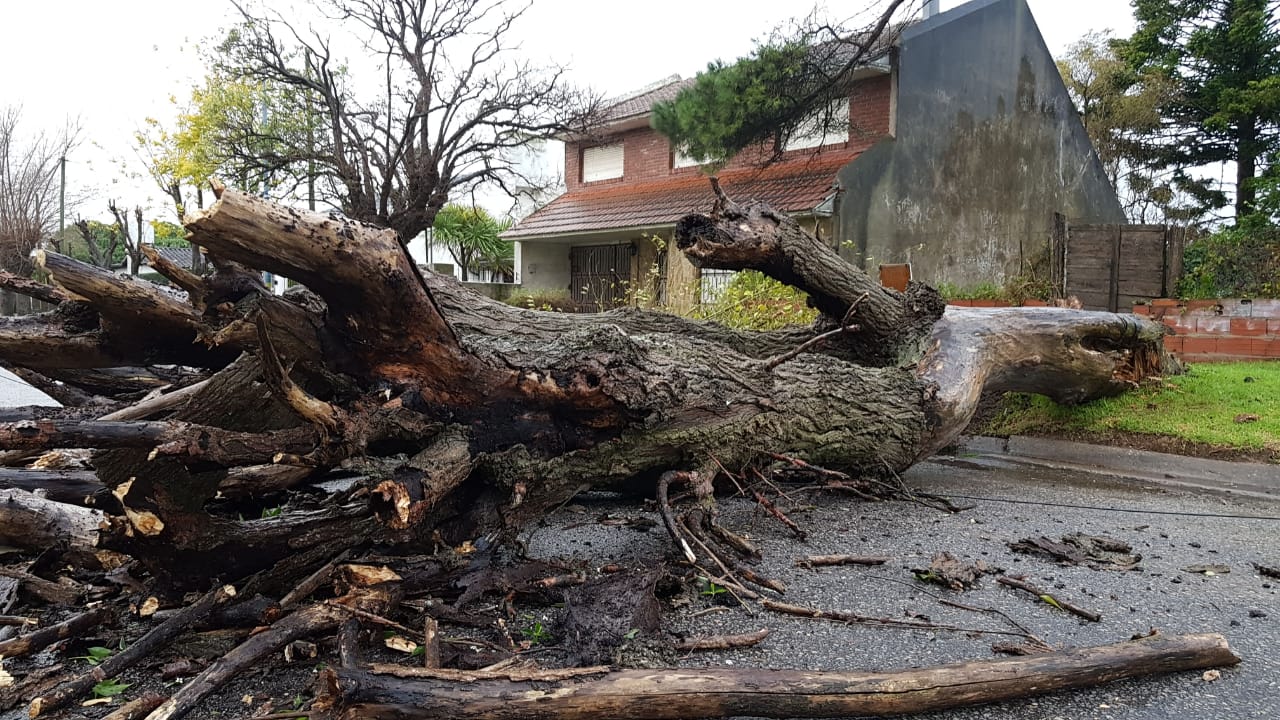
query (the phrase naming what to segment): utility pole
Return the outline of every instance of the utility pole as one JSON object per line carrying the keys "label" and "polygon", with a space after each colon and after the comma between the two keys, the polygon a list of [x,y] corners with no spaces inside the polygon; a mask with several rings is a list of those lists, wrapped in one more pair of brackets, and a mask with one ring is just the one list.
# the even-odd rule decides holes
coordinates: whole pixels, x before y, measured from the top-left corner
{"label": "utility pole", "polygon": [[68,243],[64,237],[65,227],[65,198],[66,176],[66,158],[64,153],[60,159],[60,193],[59,216],[59,227],[58,244],[59,252],[63,254],[69,254]]}

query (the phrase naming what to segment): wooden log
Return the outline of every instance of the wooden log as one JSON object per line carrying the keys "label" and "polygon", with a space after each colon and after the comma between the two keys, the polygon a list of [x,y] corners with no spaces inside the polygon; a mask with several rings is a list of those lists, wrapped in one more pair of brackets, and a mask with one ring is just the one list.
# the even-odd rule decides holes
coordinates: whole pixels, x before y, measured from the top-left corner
{"label": "wooden log", "polygon": [[21,379],[47,395],[61,405],[74,407],[109,404],[110,400],[88,393],[64,382],[53,379],[33,370],[16,365],[8,369]]}
{"label": "wooden log", "polygon": [[142,720],[165,700],[165,696],[155,693],[147,693],[126,703],[109,714],[102,717],[101,720]]}
{"label": "wooden log", "polygon": [[1065,650],[1039,655],[885,672],[824,672],[706,668],[683,670],[608,670],[471,673],[378,665],[364,671],[333,667],[323,673],[312,717],[342,720],[408,720],[447,717],[463,720],[594,720],[605,717],[615,720],[656,720],[701,717],[751,716],[785,718],[902,715],[1030,697],[1060,690],[1089,687],[1126,678],[1235,665],[1239,661],[1220,634],[1169,636],[1160,635],[1098,647]]}
{"label": "wooden log", "polygon": [[47,548],[66,541],[73,547],[94,548],[98,546],[99,527],[105,519],[102,511],[82,507],[39,497],[25,490],[13,489],[0,490],[0,542],[26,548]]}
{"label": "wooden log", "polygon": [[317,436],[309,428],[295,428],[263,433],[246,433],[176,421],[82,421],[42,420],[0,424],[0,449],[105,448],[151,448],[153,456],[174,456],[229,465],[248,465],[272,462],[278,455],[303,455],[317,448]]}
{"label": "wooden log", "polygon": [[147,720],[175,720],[187,714],[202,700],[236,674],[291,642],[315,633],[334,629],[348,616],[339,608],[324,603],[308,607],[280,620],[264,631],[254,635],[216,661],[200,674],[188,681],[173,695],[147,716]]}
{"label": "wooden log", "polygon": [[[28,492],[38,492],[40,496],[57,503],[84,505],[86,499],[106,489],[91,470],[36,469],[0,467],[0,488],[24,490]],[[0,520],[0,528],[5,522]]]}
{"label": "wooden log", "polygon": [[0,270],[0,288],[4,289],[54,305],[60,304],[71,299],[69,295],[59,287],[38,282],[34,280],[16,275],[8,271]]}
{"label": "wooden log", "polygon": [[43,628],[7,641],[0,642],[0,656],[8,658],[23,656],[44,648],[58,641],[79,635],[105,621],[110,617],[110,612],[104,608],[81,614],[63,622]]}
{"label": "wooden log", "polygon": [[1136,315],[1124,315],[1059,308],[1011,308],[971,309],[950,307],[934,327],[927,351],[917,367],[918,377],[933,390],[934,430],[918,449],[917,458],[923,458],[954,442],[968,425],[983,394],[1017,392],[1042,394],[1062,404],[1075,404],[1086,400],[1119,394],[1164,365],[1163,326]]}
{"label": "wooden log", "polygon": [[202,323],[201,315],[189,304],[168,294],[155,284],[83,263],[57,253],[37,249],[33,254],[36,263],[50,273],[54,282],[73,295],[90,301],[98,312],[125,327],[144,329],[153,334],[175,334],[193,340]]}
{"label": "wooden log", "polygon": [[[394,231],[367,225],[336,216],[281,207],[261,198],[216,186],[217,201],[208,209],[185,221],[194,241],[218,255],[299,281],[323,298],[328,306],[331,327],[335,332],[379,340],[375,342],[357,343],[352,349],[367,375],[397,382],[412,382],[427,402],[455,406],[472,403],[479,395],[475,388],[496,385],[509,374],[498,371],[463,351],[417,269]],[[414,317],[414,323],[405,324],[404,317]]]}

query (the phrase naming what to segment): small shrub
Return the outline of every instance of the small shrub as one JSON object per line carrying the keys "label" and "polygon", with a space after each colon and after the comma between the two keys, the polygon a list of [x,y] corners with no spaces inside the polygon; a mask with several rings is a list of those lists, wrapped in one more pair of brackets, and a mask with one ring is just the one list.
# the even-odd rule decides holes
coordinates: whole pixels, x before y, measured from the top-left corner
{"label": "small shrub", "polygon": [[1235,226],[1195,240],[1184,250],[1184,272],[1178,287],[1179,296],[1191,299],[1214,299],[1230,297],[1280,297],[1280,228],[1257,216],[1249,216]]}
{"label": "small shrub", "polygon": [[573,312],[577,307],[566,290],[521,290],[514,293],[503,302],[507,304],[528,309],[552,312]]}
{"label": "small shrub", "polygon": [[776,329],[790,325],[802,325],[811,323],[816,319],[817,311],[808,306],[807,297],[804,293],[755,271],[744,271],[736,274],[712,302],[698,306],[693,313],[696,317],[715,321],[726,326],[738,329],[763,331]]}
{"label": "small shrub", "polygon": [[980,283],[976,285],[966,287],[947,282],[936,284],[935,288],[946,300],[959,299],[1003,300],[1007,297],[1004,289],[993,283]]}

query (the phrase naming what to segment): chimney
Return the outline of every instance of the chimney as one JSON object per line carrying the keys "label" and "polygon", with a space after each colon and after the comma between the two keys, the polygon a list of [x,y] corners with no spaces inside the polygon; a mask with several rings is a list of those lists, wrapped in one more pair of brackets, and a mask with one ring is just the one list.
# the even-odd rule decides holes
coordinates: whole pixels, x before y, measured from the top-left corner
{"label": "chimney", "polygon": [[940,12],[939,5],[941,0],[925,0],[923,7],[922,16],[923,19],[927,19],[939,13]]}

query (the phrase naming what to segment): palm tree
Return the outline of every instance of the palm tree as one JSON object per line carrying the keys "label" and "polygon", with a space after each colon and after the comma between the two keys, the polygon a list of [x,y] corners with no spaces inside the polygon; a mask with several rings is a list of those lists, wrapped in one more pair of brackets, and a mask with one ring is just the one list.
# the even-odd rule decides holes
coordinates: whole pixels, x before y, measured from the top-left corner
{"label": "palm tree", "polygon": [[514,273],[514,244],[499,237],[511,224],[510,219],[498,221],[482,208],[450,204],[441,209],[435,219],[433,230],[433,241],[439,242],[447,249],[461,269],[461,279],[468,282],[471,273],[486,270],[509,276]]}

